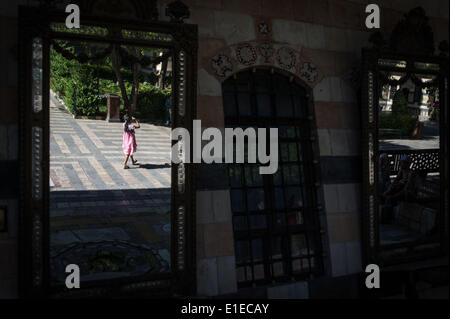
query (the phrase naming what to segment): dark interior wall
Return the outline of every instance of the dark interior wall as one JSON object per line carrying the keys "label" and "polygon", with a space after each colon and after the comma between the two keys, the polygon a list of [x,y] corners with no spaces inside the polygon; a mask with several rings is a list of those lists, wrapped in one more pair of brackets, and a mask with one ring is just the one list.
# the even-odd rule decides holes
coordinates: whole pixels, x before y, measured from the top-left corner
{"label": "dark interior wall", "polygon": [[[323,79],[315,87],[314,96],[325,207],[327,211],[328,235],[330,242],[330,258],[334,267],[331,272],[336,276],[348,274],[361,267],[347,259],[358,260],[358,225],[360,181],[359,170],[359,128],[358,104],[353,100],[348,100],[341,80],[353,64],[357,63],[361,46],[366,43],[369,34],[363,23],[365,18],[364,7],[369,2],[364,0],[282,0],[253,0],[249,1],[219,0],[184,0],[191,9],[191,18],[187,21],[199,25],[199,90],[197,115],[206,125],[223,127],[220,87],[215,84],[211,68],[211,59],[217,53],[243,41],[263,40],[256,32],[256,22],[262,19],[269,21],[275,32],[270,35],[273,41],[288,44],[312,59],[323,74]],[[17,89],[19,81],[17,70],[17,45],[18,5],[33,2],[24,0],[0,1],[0,123],[0,205],[7,208],[8,230],[0,235],[0,298],[17,297],[17,242],[19,174],[18,159],[18,124]],[[200,201],[208,211],[211,207],[215,218],[199,213],[199,231],[198,250],[199,268],[205,271],[216,283],[207,294],[223,294],[235,291],[234,278],[228,270],[233,269],[232,230],[230,226],[227,207],[211,206],[214,202],[230,200],[228,195],[221,185],[223,170],[200,166],[198,180]],[[448,0],[420,1],[402,0],[398,1],[377,1],[381,6],[382,32],[389,33],[405,12],[418,5],[423,6],[429,17],[437,43],[448,38]],[[208,236],[215,236],[218,232],[227,243],[222,246],[212,245],[202,246]],[[169,1],[159,1],[160,19],[167,20],[164,13],[165,6]],[[219,184],[209,185],[205,177],[213,173]],[[342,194],[352,194],[342,200]],[[342,229],[352,229],[343,233]],[[215,193],[206,193],[214,189]]]}

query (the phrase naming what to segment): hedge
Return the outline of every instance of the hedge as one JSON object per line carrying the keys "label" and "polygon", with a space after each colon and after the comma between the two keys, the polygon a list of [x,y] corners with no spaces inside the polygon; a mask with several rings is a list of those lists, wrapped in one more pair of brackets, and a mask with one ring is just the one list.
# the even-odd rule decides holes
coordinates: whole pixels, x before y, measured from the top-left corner
{"label": "hedge", "polygon": [[[73,114],[75,105],[74,94],[76,89],[76,114],[89,116],[98,115],[105,115],[106,105],[105,94],[116,94],[121,96],[121,91],[117,84],[114,72],[109,64],[109,58],[104,59],[100,64],[82,64],[74,60],[68,60],[52,49],[51,54],[51,76],[50,83],[51,87],[63,100],[69,109]],[[170,89],[161,90],[150,84],[140,83],[136,108],[136,116],[143,118],[147,118],[156,121],[160,121],[164,120],[165,114],[165,100],[170,94]],[[121,72],[127,92],[131,92],[132,72],[122,68]],[[139,78],[141,82],[145,78],[153,83],[157,81],[156,75],[145,75],[140,73]],[[123,109],[123,100],[121,102],[122,107]]]}
{"label": "hedge", "polygon": [[392,111],[388,113],[381,113],[379,117],[379,128],[388,129],[399,129],[403,136],[410,136],[412,133],[416,125],[418,119],[417,115],[411,114],[408,110],[407,103],[407,99],[403,90],[397,90],[393,98]]}

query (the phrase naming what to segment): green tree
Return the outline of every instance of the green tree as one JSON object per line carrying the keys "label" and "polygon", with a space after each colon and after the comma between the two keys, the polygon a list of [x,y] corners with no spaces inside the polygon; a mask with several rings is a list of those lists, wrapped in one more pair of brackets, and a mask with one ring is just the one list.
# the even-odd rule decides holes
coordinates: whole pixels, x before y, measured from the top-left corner
{"label": "green tree", "polygon": [[407,99],[403,90],[397,90],[395,94],[394,95],[392,107],[392,113],[395,114],[405,114],[403,113],[407,112]]}
{"label": "green tree", "polygon": [[[138,93],[140,84],[139,79],[139,74],[142,68],[148,66],[153,66],[161,61],[165,61],[169,58],[167,54],[159,55],[159,53],[163,51],[156,49],[144,49],[142,48],[114,45],[110,56],[112,68],[115,74],[121,93],[122,98],[124,103],[125,109],[130,115],[134,115],[136,111]],[[129,94],[128,94],[124,80],[121,71],[122,66],[131,70],[132,74],[132,86]],[[153,58],[149,58],[149,56],[153,56]]]}

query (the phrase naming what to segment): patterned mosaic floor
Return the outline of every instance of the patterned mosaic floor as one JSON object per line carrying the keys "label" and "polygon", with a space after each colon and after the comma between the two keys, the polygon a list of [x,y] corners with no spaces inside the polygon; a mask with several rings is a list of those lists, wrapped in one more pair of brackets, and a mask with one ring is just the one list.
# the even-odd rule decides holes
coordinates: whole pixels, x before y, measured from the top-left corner
{"label": "patterned mosaic floor", "polygon": [[81,281],[141,274],[147,272],[167,272],[170,262],[170,128],[142,123],[136,134],[138,149],[135,157],[141,164],[134,166],[129,163],[130,169],[122,169],[123,154],[121,149],[122,137],[122,123],[109,123],[97,120],[76,120],[51,96],[50,121],[50,207],[52,273],[53,281],[62,282],[65,277],[65,266],[70,263],[79,264],[81,271]]}
{"label": "patterned mosaic floor", "polygon": [[122,123],[109,123],[105,121],[93,120],[75,120],[63,107],[57,106],[57,102],[52,96],[50,112],[50,145],[51,163],[50,172],[52,191],[71,190],[162,188],[170,187],[170,128],[142,123],[141,128],[136,130],[136,138],[138,146],[135,157],[141,165],[133,166],[129,160],[130,169],[123,170],[122,132]]}

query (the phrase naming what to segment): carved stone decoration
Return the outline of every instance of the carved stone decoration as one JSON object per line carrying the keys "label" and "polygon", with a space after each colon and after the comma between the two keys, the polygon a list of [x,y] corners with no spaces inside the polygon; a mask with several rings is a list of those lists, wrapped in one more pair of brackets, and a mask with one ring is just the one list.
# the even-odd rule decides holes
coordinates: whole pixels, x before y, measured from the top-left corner
{"label": "carved stone decoration", "polygon": [[190,16],[190,12],[188,6],[185,5],[182,1],[178,0],[168,4],[166,8],[166,15],[170,18],[172,22],[176,22],[183,23],[183,19],[188,19]]}
{"label": "carved stone decoration", "polygon": [[223,54],[219,54],[214,57],[211,60],[212,67],[215,71],[216,75],[220,77],[226,77],[232,73],[233,69],[233,65],[230,58],[227,56]]}
{"label": "carved stone decoration", "polygon": [[264,61],[264,63],[270,63],[270,59],[273,55],[275,50],[271,44],[267,42],[264,43],[263,43],[258,47],[258,51],[261,56],[263,57]]}
{"label": "carved stone decoration", "polygon": [[429,24],[429,20],[425,13],[424,9],[421,7],[416,7],[407,13],[401,21],[397,24],[392,33],[390,38],[389,45],[391,49],[398,53],[405,53],[407,54],[413,52],[416,54],[432,55],[434,52],[434,39],[432,30]]}
{"label": "carved stone decoration", "polygon": [[295,52],[291,48],[285,47],[280,47],[282,48],[278,49],[276,59],[279,65],[280,66],[284,69],[290,70],[291,69],[295,66],[296,61],[296,57]]}
{"label": "carved stone decoration", "polygon": [[311,83],[313,83],[316,79],[318,75],[318,72],[316,66],[309,62],[304,62],[301,68],[300,69],[299,75],[308,82]]}
{"label": "carved stone decoration", "polygon": [[269,25],[264,21],[260,21],[262,22],[258,23],[258,31],[261,35],[266,36],[270,34],[270,29]]}
{"label": "carved stone decoration", "polygon": [[236,49],[236,56],[238,61],[242,64],[247,66],[251,65],[255,63],[257,58],[257,54],[256,51],[251,44],[247,43],[246,43],[239,45]]}

